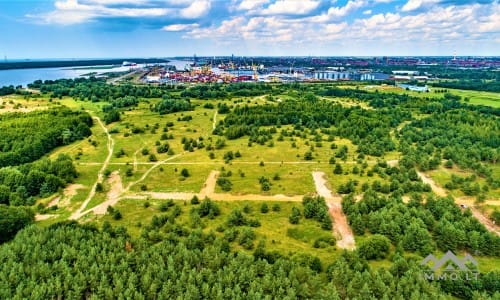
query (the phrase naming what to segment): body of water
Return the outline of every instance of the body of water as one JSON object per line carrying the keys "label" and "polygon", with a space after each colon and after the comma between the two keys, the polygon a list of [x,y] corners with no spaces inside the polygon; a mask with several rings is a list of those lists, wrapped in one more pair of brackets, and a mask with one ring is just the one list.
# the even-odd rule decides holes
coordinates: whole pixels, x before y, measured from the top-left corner
{"label": "body of water", "polygon": [[[76,78],[85,74],[94,73],[100,74],[108,72],[121,72],[128,71],[130,67],[117,66],[112,68],[106,68],[103,66],[90,66],[88,67],[77,67],[73,68],[69,67],[59,68],[45,68],[23,69],[0,70],[0,87],[12,85],[15,86],[22,85],[24,88],[28,84],[33,82],[38,79],[43,80],[53,80],[65,78]],[[142,65],[138,65],[139,68]]]}

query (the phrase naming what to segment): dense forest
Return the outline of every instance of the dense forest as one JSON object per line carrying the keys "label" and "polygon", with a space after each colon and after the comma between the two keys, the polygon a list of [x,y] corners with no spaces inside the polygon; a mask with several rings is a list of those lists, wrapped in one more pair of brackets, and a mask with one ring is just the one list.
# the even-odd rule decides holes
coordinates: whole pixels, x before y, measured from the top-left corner
{"label": "dense forest", "polygon": [[78,175],[71,158],[67,155],[61,154],[54,160],[44,158],[35,162],[13,167],[8,167],[0,168],[0,204],[8,204],[16,206],[23,205],[33,205],[35,202],[35,197],[40,196],[44,197],[49,196],[73,181]]}
{"label": "dense forest", "polygon": [[[444,295],[436,285],[422,279],[421,270],[416,261],[404,259],[401,255],[394,255],[394,265],[388,269],[372,269],[363,258],[354,253],[345,252],[336,262],[323,268],[327,278],[318,273],[318,269],[305,257],[299,255],[292,258],[278,257],[267,251],[261,242],[253,253],[233,252],[226,239],[199,231],[177,228],[177,232],[185,231],[185,239],[168,239],[153,244],[143,239],[131,240],[123,227],[113,228],[108,225],[99,230],[89,225],[78,225],[74,223],[61,223],[45,228],[29,227],[18,234],[14,240],[0,248],[0,297],[4,299],[17,298],[45,299],[50,298],[66,298],[113,299],[118,297],[144,299],[169,299],[176,298],[199,299],[275,298],[286,299],[339,299],[352,298],[369,299],[444,299]],[[482,284],[485,295],[494,291],[497,287],[492,274],[487,274],[478,284]],[[480,294],[466,289],[469,283],[462,283],[468,296]]]}
{"label": "dense forest", "polygon": [[93,122],[89,114],[85,112],[76,112],[66,108],[54,108],[56,109],[43,110],[26,113],[8,113],[0,115],[0,167],[13,166],[31,162],[39,158],[48,153],[58,146],[70,144],[76,140],[90,136],[91,132],[90,128]]}

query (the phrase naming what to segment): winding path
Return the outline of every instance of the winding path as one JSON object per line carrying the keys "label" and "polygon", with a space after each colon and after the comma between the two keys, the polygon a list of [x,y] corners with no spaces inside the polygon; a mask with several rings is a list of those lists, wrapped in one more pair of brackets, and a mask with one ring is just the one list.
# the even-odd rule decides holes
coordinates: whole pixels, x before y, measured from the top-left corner
{"label": "winding path", "polygon": [[102,122],[99,117],[95,116],[94,118],[98,123],[101,127],[105,133],[107,137],[107,144],[108,154],[105,160],[102,165],[101,169],[99,170],[96,182],[93,185],[87,197],[78,210],[73,213],[68,219],[73,220],[79,219],[82,215],[83,211],[94,196],[96,192],[96,188],[97,184],[102,182],[104,177],[103,173],[107,167],[112,156],[114,148],[114,141],[109,133],[107,129]]}

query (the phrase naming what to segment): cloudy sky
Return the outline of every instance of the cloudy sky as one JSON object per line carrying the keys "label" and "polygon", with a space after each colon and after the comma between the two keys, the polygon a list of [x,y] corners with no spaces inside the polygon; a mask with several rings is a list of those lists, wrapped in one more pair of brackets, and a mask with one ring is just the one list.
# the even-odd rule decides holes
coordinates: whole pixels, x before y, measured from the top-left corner
{"label": "cloudy sky", "polygon": [[203,55],[255,55],[346,56],[415,55],[452,55],[456,51],[457,55],[500,55],[500,0],[255,0],[0,0],[0,55],[10,58],[80,58],[103,57],[157,57]]}

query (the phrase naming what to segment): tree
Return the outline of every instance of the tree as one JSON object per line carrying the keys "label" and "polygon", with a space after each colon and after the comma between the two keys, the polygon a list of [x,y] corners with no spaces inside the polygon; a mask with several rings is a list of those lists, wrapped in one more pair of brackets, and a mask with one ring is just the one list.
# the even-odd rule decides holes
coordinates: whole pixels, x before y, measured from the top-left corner
{"label": "tree", "polygon": [[338,163],[336,163],[333,173],[339,175],[343,173],[342,166]]}
{"label": "tree", "polygon": [[312,152],[311,151],[307,151],[306,153],[305,151],[304,158],[306,160],[312,160],[313,158]]}
{"label": "tree", "polygon": [[3,243],[13,238],[19,230],[34,222],[35,216],[34,212],[31,209],[22,207],[9,207],[0,203],[0,243]]}
{"label": "tree", "polygon": [[376,234],[369,237],[362,242],[359,246],[357,250],[360,256],[366,259],[383,259],[388,255],[391,243],[389,239],[382,235]]}
{"label": "tree", "polygon": [[191,199],[191,201],[190,201],[192,205],[196,205],[200,203],[199,200],[199,199],[195,194]]}
{"label": "tree", "polygon": [[296,207],[294,207],[296,206],[292,207],[292,211],[290,216],[289,217],[289,222],[292,224],[298,224],[301,216],[300,210]]}
{"label": "tree", "polygon": [[402,241],[402,245],[405,250],[412,251],[417,251],[422,255],[426,255],[432,252],[434,248],[432,244],[432,238],[428,231],[420,220],[413,219],[410,223],[403,237]]}
{"label": "tree", "polygon": [[261,210],[261,213],[265,213],[269,212],[269,208],[267,204],[268,203],[263,202],[265,203],[262,203],[260,210]]}
{"label": "tree", "polygon": [[108,124],[115,122],[120,121],[120,111],[116,109],[112,109],[105,114],[104,119],[105,123]]}
{"label": "tree", "polygon": [[184,167],[181,171],[181,176],[185,177],[189,177],[190,176],[189,171],[185,168]]}

